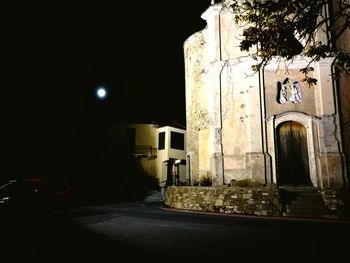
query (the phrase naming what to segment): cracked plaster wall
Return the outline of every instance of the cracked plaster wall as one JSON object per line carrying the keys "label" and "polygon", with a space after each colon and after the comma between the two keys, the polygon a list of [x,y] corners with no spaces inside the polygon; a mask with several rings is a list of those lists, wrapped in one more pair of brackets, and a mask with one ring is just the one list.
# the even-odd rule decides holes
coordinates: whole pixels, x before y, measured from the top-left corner
{"label": "cracked plaster wall", "polygon": [[[317,118],[316,125],[316,130],[312,130],[313,137],[317,137],[316,132],[324,135],[314,139],[315,148],[308,150],[316,155],[317,176],[326,176],[318,180],[325,181],[322,185],[330,185],[329,180],[340,181],[342,169],[340,149],[340,133],[333,96],[333,85],[330,75],[330,65],[328,61],[315,65],[314,77],[319,79],[318,86],[310,88],[300,81],[305,77],[298,71],[303,66],[301,62],[296,62],[287,68],[277,62],[263,71],[263,83],[259,79],[259,75],[252,73],[250,67],[256,63],[248,54],[240,51],[239,46],[242,29],[233,22],[233,15],[228,6],[232,1],[227,0],[211,6],[202,14],[202,18],[207,21],[207,27],[191,36],[185,41],[184,47],[186,85],[186,109],[187,115],[188,153],[191,157],[192,178],[197,182],[200,177],[208,176],[214,179],[216,171],[214,160],[221,142],[223,146],[225,180],[252,179],[253,174],[263,173],[270,168],[264,160],[270,156],[264,157],[264,146],[266,142],[263,134],[265,127],[264,119],[273,118],[287,112],[303,113]],[[297,80],[301,83],[302,103],[289,103],[281,104],[277,102],[277,82],[287,77]],[[318,157],[326,146],[338,155]],[[260,100],[259,88],[263,88],[265,92]],[[349,95],[345,94],[345,101],[349,102]],[[344,116],[347,121],[350,114],[346,112]],[[333,180],[330,173],[336,174]],[[329,116],[333,117],[332,121],[328,120]],[[262,174],[259,181],[264,179]]]}

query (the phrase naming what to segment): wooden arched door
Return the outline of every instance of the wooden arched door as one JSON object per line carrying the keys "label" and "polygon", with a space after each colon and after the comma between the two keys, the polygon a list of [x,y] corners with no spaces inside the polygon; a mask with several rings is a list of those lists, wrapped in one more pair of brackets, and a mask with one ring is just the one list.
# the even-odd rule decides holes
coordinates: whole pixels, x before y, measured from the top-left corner
{"label": "wooden arched door", "polygon": [[303,185],[311,185],[310,175],[309,168],[309,160],[307,142],[307,136],[305,127],[299,123],[291,121],[283,123],[277,127],[277,160],[278,182],[279,186],[288,185],[294,186]]}

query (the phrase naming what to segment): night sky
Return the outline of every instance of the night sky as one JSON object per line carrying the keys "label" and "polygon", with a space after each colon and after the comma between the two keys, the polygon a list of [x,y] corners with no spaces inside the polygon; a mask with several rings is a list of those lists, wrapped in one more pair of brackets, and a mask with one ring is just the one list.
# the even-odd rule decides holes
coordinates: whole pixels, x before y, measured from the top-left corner
{"label": "night sky", "polygon": [[[3,173],[8,177],[22,173],[35,173],[42,174],[47,172],[66,173],[74,166],[76,141],[85,127],[97,127],[112,123],[125,122],[176,122],[185,124],[185,93],[183,43],[190,35],[204,28],[206,24],[199,16],[210,6],[210,0],[177,0],[173,1],[121,1],[104,3],[100,1],[70,5],[48,3],[47,5],[18,4],[3,10],[5,25],[2,35],[3,56],[2,63],[5,66],[2,73],[3,79],[1,111],[2,133]],[[110,96],[104,101],[97,100],[94,94],[97,85],[106,85]]]}
{"label": "night sky", "polygon": [[[201,13],[208,7],[210,1],[204,0],[198,1],[183,1],[170,2],[156,1],[144,1],[134,6],[122,2],[118,8],[100,6],[84,19],[84,35],[77,41],[82,45],[83,57],[79,64],[79,93],[81,118],[85,121],[104,118],[108,121],[120,120],[142,122],[175,121],[185,124],[185,92],[183,50],[182,46],[185,39],[195,32],[205,27],[205,23],[200,17]],[[107,101],[97,101],[93,95],[94,88],[99,84],[107,86],[110,96]]]}

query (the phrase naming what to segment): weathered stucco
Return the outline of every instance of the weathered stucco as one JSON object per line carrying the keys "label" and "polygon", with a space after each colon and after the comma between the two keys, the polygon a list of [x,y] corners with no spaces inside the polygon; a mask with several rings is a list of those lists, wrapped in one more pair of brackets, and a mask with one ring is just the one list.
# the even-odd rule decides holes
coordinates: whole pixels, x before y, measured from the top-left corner
{"label": "weathered stucco", "polygon": [[[256,75],[250,68],[257,63],[249,54],[240,50],[239,46],[242,29],[234,23],[234,15],[229,8],[231,1],[227,0],[210,6],[201,16],[207,23],[207,27],[189,37],[184,44],[185,73],[186,83],[187,153],[190,160],[191,174],[194,183],[199,182],[202,177],[209,177],[215,185],[229,184],[233,180],[251,179],[266,184],[278,184],[278,162],[276,138],[279,124],[290,121],[300,123],[306,130],[307,149],[311,183],[318,188],[341,188],[347,184],[344,149],[349,153],[349,92],[339,91],[332,76],[332,58],[322,60],[311,64],[314,69],[313,76],[319,81],[315,87],[308,87],[302,80],[305,76],[299,71],[311,61],[301,56],[288,64],[277,58]],[[296,102],[279,100],[281,90],[278,84],[287,78],[298,83],[300,100]],[[341,84],[348,90],[349,79],[343,78]],[[337,102],[341,94],[341,105]],[[343,114],[341,119],[339,113]]]}
{"label": "weathered stucco", "polygon": [[[300,68],[295,68],[293,69],[287,69],[288,73],[286,75],[286,69],[266,69],[264,72],[264,78],[266,105],[266,117],[268,118],[275,115],[278,115],[284,112],[289,111],[303,112],[309,115],[316,115],[315,94],[315,90],[321,87],[318,85],[314,87],[309,87],[306,83],[301,81],[304,77],[303,73],[299,72]],[[282,104],[277,102],[278,96],[278,90],[277,83],[287,78],[292,78],[300,81],[301,89],[302,103],[288,103]],[[315,77],[313,73],[309,76]]]}
{"label": "weathered stucco", "polygon": [[[340,123],[340,127],[343,133],[342,147],[345,154],[345,158],[347,166],[347,176],[350,181],[350,65],[348,65],[348,72],[344,72],[339,80],[338,98],[340,107],[340,112],[341,118]],[[337,47],[345,52],[350,53],[350,30],[346,30],[340,37],[337,42]]]}

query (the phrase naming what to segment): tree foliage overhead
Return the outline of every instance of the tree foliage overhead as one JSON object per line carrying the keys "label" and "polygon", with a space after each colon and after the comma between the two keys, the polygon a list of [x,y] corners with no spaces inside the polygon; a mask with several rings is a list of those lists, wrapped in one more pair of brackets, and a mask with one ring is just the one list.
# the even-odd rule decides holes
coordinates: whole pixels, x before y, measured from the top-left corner
{"label": "tree foliage overhead", "polygon": [[[327,0],[243,0],[243,1],[235,0],[230,6],[235,14],[235,22],[240,25],[244,25],[243,36],[240,45],[241,51],[250,51],[254,46],[254,56],[261,60],[253,67],[256,71],[269,62],[273,57],[277,56],[291,61],[296,55],[303,55],[312,59],[311,61],[318,61],[322,58],[331,57],[335,57],[334,66],[335,64],[337,74],[344,71],[350,71],[350,55],[344,52],[336,47],[336,41],[345,31],[350,29],[350,0],[339,0],[337,1]],[[308,66],[301,70],[305,75],[305,81],[310,85],[316,84],[317,80],[307,74],[314,69],[309,66],[311,62]],[[323,34],[323,39],[319,38],[319,33]]]}

